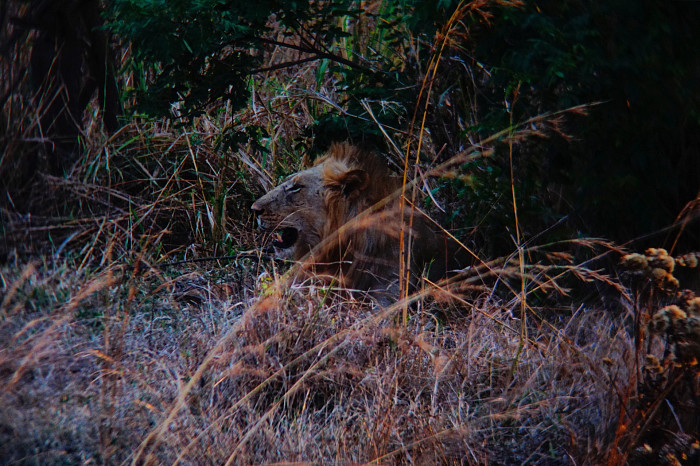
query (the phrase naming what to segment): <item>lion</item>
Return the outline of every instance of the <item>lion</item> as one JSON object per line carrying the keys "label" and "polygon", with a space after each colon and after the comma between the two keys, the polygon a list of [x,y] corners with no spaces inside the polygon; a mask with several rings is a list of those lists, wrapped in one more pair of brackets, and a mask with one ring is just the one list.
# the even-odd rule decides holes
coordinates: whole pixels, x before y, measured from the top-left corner
{"label": "lion", "polygon": [[256,215],[259,228],[273,234],[272,248],[276,257],[313,264],[314,274],[332,277],[344,288],[367,291],[385,303],[388,296],[397,296],[400,270],[402,231],[410,260],[410,283],[414,286],[422,275],[434,282],[444,277],[450,272],[466,266],[466,256],[462,247],[441,229],[432,228],[432,224],[426,216],[405,206],[403,223],[397,194],[401,187],[401,178],[393,175],[377,155],[346,143],[336,143],[310,168],[296,173],[254,202],[252,209]]}

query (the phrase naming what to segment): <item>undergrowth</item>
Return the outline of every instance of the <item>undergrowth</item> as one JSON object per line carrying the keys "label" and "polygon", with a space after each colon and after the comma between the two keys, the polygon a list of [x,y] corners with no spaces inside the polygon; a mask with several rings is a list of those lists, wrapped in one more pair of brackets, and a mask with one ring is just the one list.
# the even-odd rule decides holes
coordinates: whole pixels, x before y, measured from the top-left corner
{"label": "undergrowth", "polygon": [[[198,265],[161,270],[145,268],[138,272],[113,264],[92,271],[65,259],[26,264],[18,263],[3,266],[2,341],[2,458],[30,463],[91,461],[108,462],[262,463],[283,461],[508,464],[529,462],[539,464],[659,461],[673,457],[690,463],[698,457],[695,395],[697,388],[697,333],[698,300],[685,291],[655,312],[631,295],[622,295],[617,313],[585,306],[560,308],[556,318],[542,319],[540,307],[530,308],[527,323],[520,320],[518,298],[504,299],[494,287],[472,295],[468,302],[445,299],[445,293],[417,296],[408,323],[402,323],[400,303],[381,309],[313,282],[289,284],[272,264],[245,258],[216,272]],[[494,274],[507,268],[491,263]],[[587,273],[584,265],[576,264],[576,272]],[[520,328],[528,326],[524,343]],[[682,429],[671,436],[675,422]]]}
{"label": "undergrowth", "polygon": [[[173,464],[358,463],[445,464],[694,464],[700,460],[699,352],[700,304],[697,295],[698,253],[674,254],[659,248],[637,253],[600,238],[549,239],[548,233],[561,225],[555,218],[546,230],[533,230],[520,206],[537,203],[537,197],[519,203],[518,154],[534,139],[570,137],[561,130],[566,117],[586,115],[588,105],[517,120],[511,110],[508,128],[479,138],[466,132],[475,124],[477,87],[458,86],[438,95],[445,58],[465,37],[464,25],[490,18],[479,10],[489,2],[462,3],[428,49],[429,61],[418,60],[426,51],[426,37],[403,37],[405,48],[392,51],[394,64],[414,63],[415,116],[396,119],[407,131],[382,125],[373,113],[376,108],[394,109],[398,102],[358,99],[349,107],[329,61],[294,63],[304,57],[283,47],[264,55],[267,71],[250,80],[245,109],[213,103],[187,123],[131,116],[115,134],[103,132],[95,99],[86,108],[82,149],[61,174],[49,174],[38,131],[42,100],[25,98],[31,86],[23,74],[3,102],[3,134],[0,266],[0,463],[16,464],[115,463]],[[428,214],[462,229],[451,229],[471,252],[475,263],[444,282],[424,285],[388,306],[314,278],[295,279],[290,265],[268,257],[249,210],[254,199],[312,159],[320,121],[336,111],[382,139],[390,167],[406,174],[404,198],[417,204],[426,199]],[[349,15],[337,45],[343,57],[391,55],[371,14],[361,20]],[[260,144],[227,145],[223,140],[234,121],[237,128],[256,128]],[[497,227],[510,241],[511,254],[492,256],[490,247],[479,242]],[[471,117],[453,120],[443,135],[434,133],[453,111]],[[439,143],[453,130],[465,137],[448,149]],[[497,175],[490,164],[499,154],[511,163]],[[497,178],[509,192],[489,191],[483,181]],[[518,94],[511,89],[506,97],[509,110],[517,104]],[[491,210],[510,224],[489,225]],[[386,4],[368,1],[367,10],[374,13]],[[479,201],[478,218],[463,213]],[[18,45],[17,53],[27,64],[28,52]],[[409,35],[402,24],[390,32]],[[133,84],[132,69],[121,78]]]}

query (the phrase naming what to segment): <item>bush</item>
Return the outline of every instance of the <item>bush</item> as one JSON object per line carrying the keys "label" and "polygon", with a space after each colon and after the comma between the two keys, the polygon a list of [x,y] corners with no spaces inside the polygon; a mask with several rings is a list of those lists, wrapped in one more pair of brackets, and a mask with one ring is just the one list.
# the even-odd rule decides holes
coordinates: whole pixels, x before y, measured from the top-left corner
{"label": "bush", "polygon": [[[700,41],[696,26],[700,18],[700,6],[692,1],[666,4],[650,1],[635,2],[624,0],[603,2],[577,1],[542,1],[514,9],[505,9],[495,16],[493,27],[479,36],[475,57],[490,66],[492,77],[485,95],[492,102],[502,101],[502,89],[520,88],[520,97],[511,110],[517,122],[540,113],[583,104],[597,103],[587,117],[569,120],[565,130],[575,138],[570,144],[560,140],[548,141],[530,149],[521,162],[525,167],[520,180],[527,196],[530,192],[541,201],[549,191],[563,196],[557,214],[573,213],[575,226],[583,232],[624,240],[654,231],[671,224],[686,204],[697,197],[700,172],[700,70],[696,56]],[[486,104],[481,122],[505,122],[508,109]],[[687,235],[687,244],[697,246],[698,235]],[[492,126],[484,125],[482,131],[493,131]],[[535,184],[536,190],[527,190],[527,184]]]}

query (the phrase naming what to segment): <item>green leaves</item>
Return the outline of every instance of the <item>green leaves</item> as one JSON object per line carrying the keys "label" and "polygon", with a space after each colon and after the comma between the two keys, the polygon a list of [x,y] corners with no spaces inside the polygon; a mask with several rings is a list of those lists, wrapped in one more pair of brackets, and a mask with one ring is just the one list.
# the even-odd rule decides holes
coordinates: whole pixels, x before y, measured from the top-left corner
{"label": "green leaves", "polygon": [[248,2],[225,2],[221,0],[199,0],[194,2],[179,0],[116,0],[112,5],[110,13],[113,19],[110,25],[114,32],[131,44],[132,57],[131,66],[134,72],[144,73],[147,87],[137,92],[138,110],[154,116],[171,116],[172,104],[180,103],[175,115],[188,119],[202,113],[207,105],[220,98],[229,99],[237,109],[244,105],[248,97],[244,79],[257,64],[257,58],[241,50],[251,44],[250,31],[255,29],[263,30],[270,11],[264,7],[271,2],[254,2],[255,9],[248,6]]}
{"label": "green leaves", "polygon": [[[331,44],[339,38],[347,35],[337,24],[336,18],[355,14],[350,1],[318,2],[279,0],[258,0],[251,2],[232,0],[115,0],[107,13],[111,30],[130,46],[130,67],[138,86],[133,90],[137,104],[135,110],[154,117],[170,117],[185,123],[206,111],[211,104],[228,102],[234,112],[246,106],[249,98],[248,79],[260,69],[267,49],[273,46],[289,47],[317,58],[343,58],[329,53]],[[223,139],[229,141],[241,141],[241,135],[231,135]],[[276,30],[272,35],[269,25],[276,22]],[[278,32],[288,39],[282,41],[278,40]]]}

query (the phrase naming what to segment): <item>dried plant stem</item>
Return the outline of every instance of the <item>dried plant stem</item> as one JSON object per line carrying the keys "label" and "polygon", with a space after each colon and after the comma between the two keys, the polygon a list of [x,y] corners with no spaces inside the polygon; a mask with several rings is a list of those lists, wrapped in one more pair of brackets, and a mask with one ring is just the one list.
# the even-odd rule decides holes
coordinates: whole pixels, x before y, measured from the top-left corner
{"label": "dried plant stem", "polygon": [[[520,292],[520,340],[517,352],[514,358],[512,372],[515,375],[515,370],[527,339],[527,333],[526,312],[527,308],[526,293],[527,277],[525,273],[525,264],[524,249],[521,238],[520,227],[518,216],[518,212],[515,185],[515,177],[513,163],[513,140],[512,133],[508,140],[509,148],[509,157],[510,179],[516,238],[516,247],[518,252],[518,256],[520,271],[520,281],[521,285]],[[508,107],[509,117],[509,126],[511,131],[514,131],[513,120],[513,108],[517,101],[519,89],[519,84],[513,92],[513,98],[511,103]]]}
{"label": "dried plant stem", "polygon": [[[420,89],[415,110],[412,118],[404,161],[402,187],[400,199],[400,217],[402,221],[400,236],[399,284],[400,298],[405,301],[409,293],[409,278],[410,274],[412,233],[414,212],[411,207],[408,223],[408,241],[406,242],[404,234],[405,230],[404,212],[406,200],[406,190],[408,178],[409,160],[411,152],[412,133],[418,114],[419,104],[424,101],[414,164],[414,172],[412,178],[414,182],[418,177],[418,167],[425,130],[425,126],[432,89],[441,59],[446,46],[449,42],[450,35],[466,13],[468,6],[462,0],[443,28],[438,37],[439,44],[437,53],[433,53]],[[411,205],[415,205],[416,187],[413,183],[411,194]],[[406,306],[401,314],[405,326],[408,320],[408,310]],[[423,101],[424,91],[426,96]]]}

